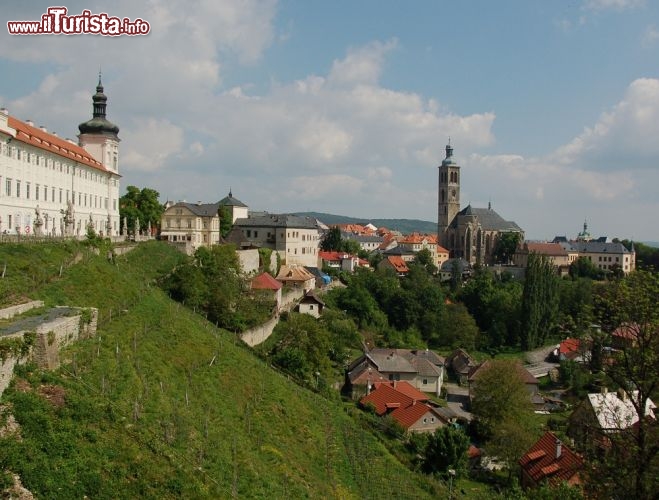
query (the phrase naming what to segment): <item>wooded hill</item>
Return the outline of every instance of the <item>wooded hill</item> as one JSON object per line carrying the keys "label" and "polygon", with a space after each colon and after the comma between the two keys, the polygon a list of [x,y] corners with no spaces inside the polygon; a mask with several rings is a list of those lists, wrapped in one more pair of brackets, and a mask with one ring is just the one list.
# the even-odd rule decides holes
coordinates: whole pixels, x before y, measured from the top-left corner
{"label": "wooded hill", "polygon": [[[447,494],[437,482],[409,471],[398,462],[374,435],[360,427],[338,400],[332,401],[294,384],[254,355],[234,334],[220,329],[169,298],[154,282],[182,261],[183,256],[165,245],[153,241],[111,261],[102,245],[98,251],[83,244],[70,242],[46,244],[0,245],[0,266],[6,265],[4,278],[0,280],[0,300],[5,304],[23,299],[43,299],[47,305],[96,306],[99,310],[98,336],[82,341],[63,352],[64,364],[57,372],[45,372],[27,364],[17,369],[12,384],[1,398],[0,417],[0,490],[12,483],[9,472],[19,474],[23,484],[38,498],[373,498],[429,498]],[[6,425],[12,414],[19,426],[16,432]]]}

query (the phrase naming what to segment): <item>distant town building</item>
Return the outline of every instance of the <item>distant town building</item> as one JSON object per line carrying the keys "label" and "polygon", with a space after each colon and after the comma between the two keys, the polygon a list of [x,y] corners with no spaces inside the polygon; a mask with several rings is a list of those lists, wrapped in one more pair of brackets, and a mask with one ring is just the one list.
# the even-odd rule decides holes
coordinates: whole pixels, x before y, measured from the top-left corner
{"label": "distant town building", "polygon": [[233,224],[236,220],[240,218],[247,218],[249,214],[248,206],[239,200],[233,197],[231,189],[230,188],[228,196],[219,201],[218,205],[221,207],[227,207],[231,215]]}
{"label": "distant town building", "polygon": [[520,234],[520,239],[523,239],[523,230],[514,222],[503,219],[490,205],[486,208],[475,208],[469,205],[460,211],[460,167],[453,158],[453,149],[449,143],[446,147],[446,157],[439,167],[438,206],[438,230],[439,244],[448,250],[452,258],[462,258],[473,264],[493,264],[493,254],[498,240],[501,234],[511,232]]}
{"label": "distant town building", "polygon": [[250,214],[249,217],[236,219],[232,230],[226,239],[238,245],[239,248],[253,247],[262,248],[270,248],[278,253],[283,263],[290,265],[311,266],[315,268],[318,264],[318,254],[320,239],[320,229],[318,221],[314,218],[287,214],[267,214],[254,216]]}
{"label": "distant town building", "polygon": [[161,239],[183,247],[185,252],[189,254],[201,246],[208,246],[220,243],[220,222],[218,213],[219,203],[195,203],[179,202],[175,204],[168,203],[161,217]]}

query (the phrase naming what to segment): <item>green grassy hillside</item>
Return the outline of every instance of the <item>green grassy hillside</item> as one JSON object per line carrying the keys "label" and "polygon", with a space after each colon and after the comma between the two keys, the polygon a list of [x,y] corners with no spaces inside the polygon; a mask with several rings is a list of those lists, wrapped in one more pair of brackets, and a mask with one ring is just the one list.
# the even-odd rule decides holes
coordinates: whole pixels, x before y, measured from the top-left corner
{"label": "green grassy hillside", "polygon": [[[45,300],[49,305],[66,304],[100,308],[98,337],[78,343],[64,353],[66,361],[58,372],[41,372],[33,366],[21,367],[2,399],[20,424],[20,440],[16,435],[0,438],[0,468],[20,474],[24,485],[39,498],[356,498],[428,498],[445,493],[438,484],[406,470],[372,434],[360,428],[337,401],[331,401],[296,385],[271,369],[228,332],[220,330],[170,299],[154,283],[154,279],[180,262],[180,254],[156,242],[143,245],[113,263],[81,246],[70,245],[65,252],[42,247],[38,252],[56,254],[55,261],[39,263],[46,270],[38,280],[24,276],[31,284],[17,286],[24,295]],[[20,265],[22,250],[0,244],[0,264],[7,259],[9,268]],[[59,277],[60,260],[69,264]],[[36,246],[23,250],[33,254]]]}

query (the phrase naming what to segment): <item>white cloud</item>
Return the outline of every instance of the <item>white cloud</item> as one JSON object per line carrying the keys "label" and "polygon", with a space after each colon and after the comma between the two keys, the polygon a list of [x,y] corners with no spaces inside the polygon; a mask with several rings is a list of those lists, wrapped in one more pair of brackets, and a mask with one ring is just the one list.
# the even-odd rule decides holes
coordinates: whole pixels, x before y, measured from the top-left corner
{"label": "white cloud", "polygon": [[[162,167],[169,158],[174,156],[181,152],[183,145],[183,129],[165,120],[150,119],[137,119],[124,133],[125,138],[122,147],[122,163],[131,169],[136,170],[154,171]],[[194,145],[190,147],[195,154],[200,149]]]}
{"label": "white cloud", "polygon": [[645,0],[585,0],[583,6],[585,9],[592,10],[605,10],[612,9],[617,10],[632,9],[640,7],[645,5]]}
{"label": "white cloud", "polygon": [[385,43],[378,42],[374,42],[362,47],[350,49],[347,56],[343,59],[334,61],[329,77],[330,82],[338,84],[356,84],[360,83],[371,84],[377,83],[383,68],[382,68],[386,54],[397,46],[397,40],[393,39]]}
{"label": "white cloud", "polygon": [[659,29],[657,29],[655,25],[649,25],[646,29],[642,37],[642,43],[644,47],[649,47],[655,44],[656,41],[659,40]]}

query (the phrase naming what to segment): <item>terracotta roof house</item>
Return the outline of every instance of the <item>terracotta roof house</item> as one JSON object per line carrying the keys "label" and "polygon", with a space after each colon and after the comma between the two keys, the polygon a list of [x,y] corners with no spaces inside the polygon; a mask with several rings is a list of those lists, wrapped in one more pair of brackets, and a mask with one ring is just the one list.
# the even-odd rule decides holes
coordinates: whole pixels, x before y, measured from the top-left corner
{"label": "terracotta roof house", "polygon": [[271,293],[273,296],[276,303],[276,310],[279,311],[282,299],[282,283],[278,281],[265,271],[251,280],[251,289],[261,291],[261,293]]}
{"label": "terracotta roof house", "polygon": [[564,482],[570,485],[581,485],[580,473],[584,467],[583,461],[580,457],[564,444],[551,432],[547,432],[518,460],[521,468],[521,485],[525,488],[534,488],[546,483],[552,485],[557,485]]}
{"label": "terracotta roof house", "polygon": [[355,269],[360,266],[360,261],[359,257],[345,252],[331,251],[318,251],[318,267],[322,269],[325,266],[334,269],[350,272],[354,272]]}
{"label": "terracotta roof house", "polygon": [[433,407],[427,404],[428,396],[420,392],[406,381],[394,382],[383,382],[374,384],[374,390],[360,400],[361,406],[373,405],[376,413],[380,416],[388,414],[402,426],[407,432],[433,432],[439,427],[446,425],[447,421],[444,420],[444,416]]}
{"label": "terracotta roof house", "polygon": [[[587,449],[607,449],[609,445],[607,435],[628,429],[636,424],[640,419],[632,400],[638,397],[637,390],[628,395],[625,391],[610,392],[605,389],[600,393],[588,394],[588,398],[579,405],[569,417],[567,433],[572,437],[580,448]],[[652,400],[647,399],[644,415],[648,419],[656,420],[655,410],[656,406]]]}
{"label": "terracotta roof house", "polygon": [[296,288],[301,288],[305,290],[310,290],[315,288],[315,276],[311,273],[303,266],[294,266],[282,265],[276,279],[286,285]]}
{"label": "terracotta roof house", "polygon": [[308,290],[305,294],[300,301],[298,305],[298,313],[308,314],[317,318],[320,317],[325,306],[325,303],[315,294],[314,290]]}
{"label": "terracotta roof house", "polygon": [[525,268],[528,266],[528,257],[532,253],[546,256],[551,263],[556,269],[557,273],[561,276],[567,276],[569,273],[569,267],[578,257],[577,251],[570,251],[560,244],[556,242],[549,243],[545,242],[533,242],[527,241],[518,247],[513,257],[513,261],[515,265]]}
{"label": "terracotta roof house", "polygon": [[389,255],[378,264],[378,269],[386,268],[393,269],[399,277],[405,275],[410,271],[405,261],[401,256],[395,255]]}
{"label": "terracotta roof house", "polygon": [[355,398],[367,392],[370,385],[380,379],[392,381],[407,381],[417,390],[438,395],[440,394],[444,376],[444,358],[429,350],[379,348],[373,348],[352,362],[347,368],[344,388],[344,392]]}

